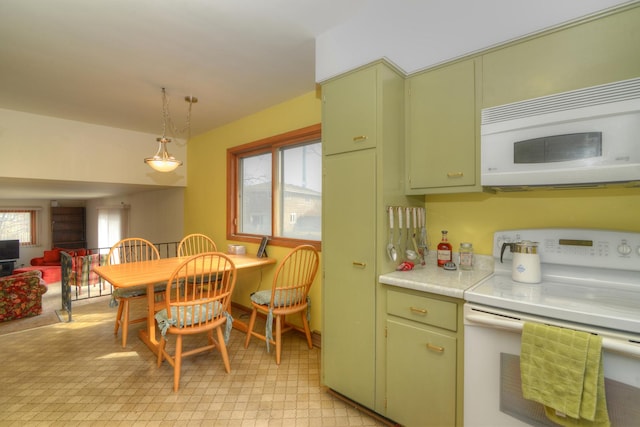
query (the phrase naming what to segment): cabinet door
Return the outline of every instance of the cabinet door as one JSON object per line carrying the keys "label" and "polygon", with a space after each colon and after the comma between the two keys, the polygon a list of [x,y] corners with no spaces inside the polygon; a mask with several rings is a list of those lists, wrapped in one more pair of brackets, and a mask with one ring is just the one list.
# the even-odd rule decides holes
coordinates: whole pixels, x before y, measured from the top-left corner
{"label": "cabinet door", "polygon": [[323,105],[323,151],[325,155],[369,148],[376,146],[377,132],[376,126],[377,96],[376,86],[378,69],[374,67],[361,70],[329,82],[322,87]]}
{"label": "cabinet door", "polygon": [[376,155],[374,149],[326,156],[323,161],[324,176],[323,191],[323,260],[324,270],[323,293],[323,332],[322,336],[323,376],[325,385],[367,407],[374,408],[375,386],[375,289],[376,282],[375,269],[375,219]]}
{"label": "cabinet door", "polygon": [[571,27],[494,51],[483,56],[483,108],[611,82],[640,76],[640,55],[638,50],[640,45],[640,6],[633,9]]}
{"label": "cabinet door", "polygon": [[404,322],[388,319],[387,327],[387,417],[408,427],[447,426],[456,426],[456,341],[454,337],[436,332]]}
{"label": "cabinet door", "polygon": [[406,163],[408,171],[408,193],[413,194],[415,190],[467,186],[476,185],[476,168],[478,160],[476,146],[476,111],[475,60],[468,60],[411,77],[407,82],[407,148]]}

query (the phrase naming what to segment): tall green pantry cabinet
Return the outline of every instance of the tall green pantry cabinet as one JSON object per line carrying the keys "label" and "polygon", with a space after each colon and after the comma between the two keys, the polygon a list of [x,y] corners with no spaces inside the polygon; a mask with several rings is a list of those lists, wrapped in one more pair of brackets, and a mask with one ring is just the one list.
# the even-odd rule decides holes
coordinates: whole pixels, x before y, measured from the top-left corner
{"label": "tall green pantry cabinet", "polygon": [[403,169],[404,153],[403,76],[382,60],[327,81],[322,86],[323,112],[323,299],[322,370],[324,385],[362,405],[384,415],[385,374],[384,322],[385,294],[377,280],[379,274],[393,270],[396,266],[386,255],[387,224],[386,205],[418,205],[420,200],[407,198],[404,194]]}

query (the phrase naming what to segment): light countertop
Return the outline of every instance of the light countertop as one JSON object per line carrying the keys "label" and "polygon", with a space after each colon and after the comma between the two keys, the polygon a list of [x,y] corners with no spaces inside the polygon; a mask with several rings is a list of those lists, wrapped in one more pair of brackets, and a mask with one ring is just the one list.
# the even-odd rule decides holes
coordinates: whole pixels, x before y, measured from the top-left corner
{"label": "light countertop", "polygon": [[[409,271],[394,271],[379,276],[379,282],[384,284],[462,299],[466,290],[492,274],[494,270],[494,261],[493,256],[475,255],[473,270],[459,270],[449,271],[437,266],[435,251],[431,251],[427,257],[425,266],[418,265]],[[454,254],[454,262],[457,258],[456,254]]]}

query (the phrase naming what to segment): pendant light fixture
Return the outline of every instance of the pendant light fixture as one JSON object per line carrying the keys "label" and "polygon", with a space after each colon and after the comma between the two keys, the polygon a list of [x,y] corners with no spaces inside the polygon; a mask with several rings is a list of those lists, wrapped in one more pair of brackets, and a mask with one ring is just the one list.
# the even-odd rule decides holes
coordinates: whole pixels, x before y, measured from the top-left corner
{"label": "pendant light fixture", "polygon": [[[183,162],[177,159],[168,152],[167,145],[172,140],[166,137],[167,126],[170,125],[174,133],[182,133],[174,127],[169,115],[168,102],[165,88],[162,88],[162,97],[163,107],[162,112],[163,130],[162,137],[157,138],[159,146],[156,154],[152,157],[145,158],[144,162],[148,164],[153,169],[160,172],[170,172],[181,166]],[[188,113],[185,128],[188,133],[187,140],[190,137],[191,113],[192,104],[197,103],[198,99],[192,96],[186,96],[185,101],[189,103]]]}

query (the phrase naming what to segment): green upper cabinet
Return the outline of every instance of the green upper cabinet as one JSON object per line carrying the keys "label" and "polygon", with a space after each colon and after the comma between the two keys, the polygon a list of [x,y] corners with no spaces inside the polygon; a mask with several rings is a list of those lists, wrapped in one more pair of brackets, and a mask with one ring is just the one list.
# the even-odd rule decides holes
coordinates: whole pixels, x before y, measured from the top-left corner
{"label": "green upper cabinet", "polygon": [[395,270],[397,264],[388,258],[386,249],[388,234],[387,206],[419,206],[425,203],[417,198],[411,198],[404,195],[403,176],[404,148],[404,75],[382,59],[337,77],[322,84],[323,104],[323,156],[322,217],[323,277],[322,380],[324,385],[363,406],[382,414],[385,410],[385,342],[384,333],[386,296],[377,280],[380,274]]}
{"label": "green upper cabinet", "polygon": [[480,191],[479,172],[479,91],[480,87],[478,83],[481,59],[474,58],[411,76],[406,82],[406,194],[417,194],[451,193]]}
{"label": "green upper cabinet", "polygon": [[505,47],[483,55],[483,92],[482,107],[485,108],[566,91],[632,78],[640,76],[640,6],[635,8],[606,16],[600,19],[589,21]]}
{"label": "green upper cabinet", "polygon": [[377,101],[378,67],[371,67],[329,82],[322,87],[324,105],[323,114],[323,154],[327,155],[375,147],[377,142]]}

